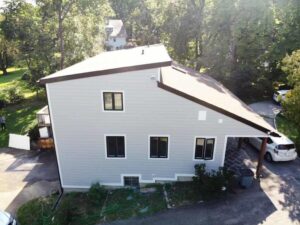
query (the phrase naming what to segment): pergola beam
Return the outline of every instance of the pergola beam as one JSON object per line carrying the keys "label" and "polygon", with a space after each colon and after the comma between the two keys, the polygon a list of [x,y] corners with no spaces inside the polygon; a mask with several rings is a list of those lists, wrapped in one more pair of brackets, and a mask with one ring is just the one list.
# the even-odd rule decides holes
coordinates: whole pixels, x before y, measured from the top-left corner
{"label": "pergola beam", "polygon": [[256,172],[256,177],[259,181],[261,174],[262,168],[264,156],[266,152],[266,150],[267,138],[263,138],[263,139],[260,149],[259,154],[257,167]]}

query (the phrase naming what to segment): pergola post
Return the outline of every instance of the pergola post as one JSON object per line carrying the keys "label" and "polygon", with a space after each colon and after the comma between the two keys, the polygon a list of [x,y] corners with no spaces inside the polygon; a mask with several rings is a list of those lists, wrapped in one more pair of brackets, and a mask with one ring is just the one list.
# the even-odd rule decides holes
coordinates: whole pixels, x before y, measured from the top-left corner
{"label": "pergola post", "polygon": [[260,148],[258,162],[256,172],[256,177],[259,181],[260,177],[261,174],[263,161],[266,150],[267,138],[264,138],[263,140]]}
{"label": "pergola post", "polygon": [[244,139],[240,137],[239,139],[238,137],[238,150],[240,150],[242,146],[243,140]]}

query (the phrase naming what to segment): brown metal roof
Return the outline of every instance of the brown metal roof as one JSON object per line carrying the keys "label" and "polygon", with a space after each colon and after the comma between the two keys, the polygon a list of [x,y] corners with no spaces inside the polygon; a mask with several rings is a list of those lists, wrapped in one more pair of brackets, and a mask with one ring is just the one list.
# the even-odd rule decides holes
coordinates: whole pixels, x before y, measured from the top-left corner
{"label": "brown metal roof", "polygon": [[104,75],[123,72],[146,69],[154,68],[158,68],[163,66],[167,66],[171,65],[172,60],[168,54],[166,48],[161,44],[155,44],[157,45],[144,46],[128,49],[117,50],[115,51],[104,52],[97,55],[59,71],[53,74],[40,79],[41,84],[56,82],[74,79],[83,78],[94,76]]}
{"label": "brown metal roof", "polygon": [[277,131],[260,116],[251,109],[237,97],[221,84],[209,76],[207,75],[196,73],[196,72],[179,65],[173,65],[161,69],[161,81],[157,83],[159,87],[190,100],[205,106],[255,128],[268,134],[277,135]]}

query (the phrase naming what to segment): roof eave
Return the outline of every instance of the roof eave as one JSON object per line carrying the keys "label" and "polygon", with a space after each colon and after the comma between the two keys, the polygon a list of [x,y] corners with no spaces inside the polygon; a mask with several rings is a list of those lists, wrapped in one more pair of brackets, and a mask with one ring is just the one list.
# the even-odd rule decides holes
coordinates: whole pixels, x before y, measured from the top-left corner
{"label": "roof eave", "polygon": [[280,137],[280,135],[275,132],[257,124],[251,121],[241,117],[237,115],[223,109],[217,106],[205,101],[199,99],[193,96],[189,95],[174,88],[164,84],[163,83],[158,81],[157,84],[158,87],[177,95],[204,106],[218,112],[223,114],[238,121],[250,126],[267,134],[267,135],[278,136]]}
{"label": "roof eave", "polygon": [[38,81],[40,85],[41,84],[51,83],[65,81],[69,80],[85,78],[112,74],[119,73],[134,71],[142,70],[147,69],[158,68],[162,67],[169,66],[172,64],[172,60],[169,60],[161,62],[146,64],[132,66],[115,68],[111,69],[96,71],[81,73],[70,75],[65,75],[56,77],[48,78],[43,78]]}

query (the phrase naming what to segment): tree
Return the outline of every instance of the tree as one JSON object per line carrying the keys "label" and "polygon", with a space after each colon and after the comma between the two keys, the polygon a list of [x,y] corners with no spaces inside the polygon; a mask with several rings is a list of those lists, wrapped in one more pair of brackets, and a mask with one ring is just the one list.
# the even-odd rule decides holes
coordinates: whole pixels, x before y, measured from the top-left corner
{"label": "tree", "polygon": [[13,65],[13,63],[17,53],[17,49],[15,48],[14,43],[7,40],[6,39],[1,33],[0,35],[0,69],[2,70],[3,74],[3,75],[7,75],[7,68]]}
{"label": "tree", "polygon": [[300,127],[300,49],[295,51],[290,55],[287,55],[282,61],[282,69],[287,75],[287,79],[289,83],[293,88],[286,96],[285,102],[284,100],[283,102],[283,106],[285,110],[285,114]]}
{"label": "tree", "polygon": [[[94,32],[87,32],[90,36],[91,41],[99,32],[99,28],[97,33],[97,29],[102,23],[103,25],[106,16],[111,14],[112,12],[107,1],[105,0],[88,0],[90,1],[82,0],[37,0],[37,4],[40,8],[42,16],[48,20],[53,22],[57,28],[57,32],[56,32],[58,43],[59,55],[60,59],[59,66],[62,70],[66,65],[66,57],[68,57],[68,49],[66,49],[70,37],[75,34],[79,35],[81,30],[81,32],[86,32],[89,27]],[[88,42],[89,40],[85,39],[84,41]],[[71,48],[75,48],[74,44]],[[87,22],[93,22],[88,24]],[[80,32],[76,32],[77,29]],[[84,51],[83,49],[80,50]]]}

